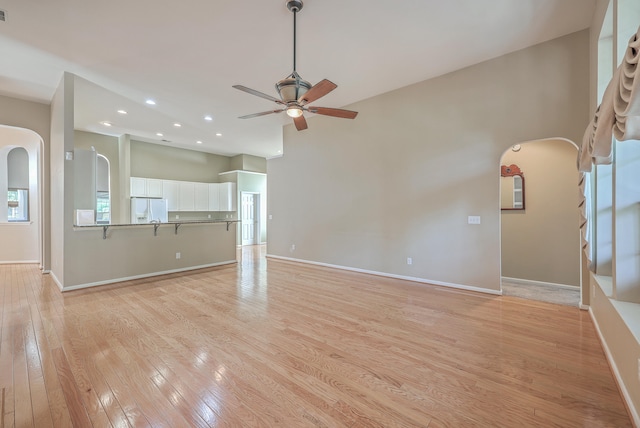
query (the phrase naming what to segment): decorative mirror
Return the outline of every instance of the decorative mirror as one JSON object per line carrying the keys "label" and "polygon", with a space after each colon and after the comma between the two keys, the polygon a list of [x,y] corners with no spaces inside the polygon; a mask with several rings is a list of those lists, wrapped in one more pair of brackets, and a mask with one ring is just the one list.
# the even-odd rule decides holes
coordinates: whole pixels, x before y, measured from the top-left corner
{"label": "decorative mirror", "polygon": [[525,210],[525,198],[524,177],[520,168],[514,164],[508,166],[504,165],[501,166],[501,201],[501,210]]}

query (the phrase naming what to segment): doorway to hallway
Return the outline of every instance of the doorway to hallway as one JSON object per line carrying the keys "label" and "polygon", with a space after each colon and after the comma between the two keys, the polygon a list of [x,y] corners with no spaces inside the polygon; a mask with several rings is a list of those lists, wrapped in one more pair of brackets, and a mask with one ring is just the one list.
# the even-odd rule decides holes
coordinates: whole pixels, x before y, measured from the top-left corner
{"label": "doorway to hallway", "polygon": [[260,243],[260,226],[259,221],[260,217],[259,213],[260,201],[260,194],[252,192],[241,192],[241,245],[254,245]]}

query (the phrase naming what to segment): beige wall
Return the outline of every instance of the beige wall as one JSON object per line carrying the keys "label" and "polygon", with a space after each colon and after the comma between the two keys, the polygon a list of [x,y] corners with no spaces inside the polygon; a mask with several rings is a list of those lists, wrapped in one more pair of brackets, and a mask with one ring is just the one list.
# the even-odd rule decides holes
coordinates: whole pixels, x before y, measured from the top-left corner
{"label": "beige wall", "polygon": [[580,286],[580,258],[578,195],[576,188],[578,181],[578,174],[576,165],[577,147],[566,140],[546,140],[522,144],[520,151],[507,150],[502,158],[502,165],[516,164],[520,167],[525,178],[525,210],[503,210],[501,216],[501,232],[502,276],[506,277],[575,286]]}
{"label": "beige wall", "polygon": [[[309,118],[309,129],[299,133],[291,125],[284,128],[284,157],[268,160],[268,211],[273,217],[268,226],[268,254],[416,278],[443,283],[492,290],[500,289],[499,177],[498,170],[502,153],[514,143],[550,137],[563,137],[579,142],[588,119],[588,31],[582,31],[436,78],[391,92],[348,106],[361,114],[353,121],[322,117]],[[469,215],[481,216],[481,225],[466,224]],[[413,259],[413,265],[406,265],[407,256]]]}
{"label": "beige wall", "polygon": [[130,149],[130,176],[198,182],[219,182],[219,172],[229,171],[230,158],[225,156],[177,148],[131,140]]}
{"label": "beige wall", "polygon": [[73,89],[74,77],[71,73],[64,73],[53,97],[51,105],[51,150],[50,162],[51,210],[51,273],[55,281],[60,285],[65,284],[66,266],[74,261],[68,252],[72,235],[74,200],[73,185],[74,175],[73,160],[65,160],[65,153],[74,151],[73,139],[74,95]]}
{"label": "beige wall", "polygon": [[261,157],[244,154],[239,155],[235,156],[230,159],[230,170],[239,170],[255,172],[266,173],[266,159]]}

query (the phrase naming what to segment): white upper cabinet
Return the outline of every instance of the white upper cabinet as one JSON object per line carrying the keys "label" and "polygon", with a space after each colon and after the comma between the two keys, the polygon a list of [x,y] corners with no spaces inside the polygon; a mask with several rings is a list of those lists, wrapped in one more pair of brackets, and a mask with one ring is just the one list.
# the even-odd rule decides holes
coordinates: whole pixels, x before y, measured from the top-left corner
{"label": "white upper cabinet", "polygon": [[191,182],[187,182],[180,181],[178,184],[178,211],[195,211],[195,183]]}
{"label": "white upper cabinet", "polygon": [[236,184],[232,182],[225,183],[220,183],[219,192],[219,196],[220,206],[219,211],[236,211],[237,207]]}
{"label": "white upper cabinet", "polygon": [[140,197],[163,198],[163,180],[157,179],[146,178],[136,177],[130,177],[130,197]]}
{"label": "white upper cabinet", "polygon": [[168,180],[163,180],[162,187],[163,191],[161,196],[165,199],[167,199],[168,211],[178,211],[178,181]]}
{"label": "white upper cabinet", "polygon": [[148,178],[146,181],[146,187],[147,197],[156,198],[163,198],[163,180],[157,179],[152,179]]}
{"label": "white upper cabinet", "polygon": [[237,211],[237,204],[236,183],[231,182],[223,183],[209,183],[154,179],[135,177],[131,177],[131,197],[167,198],[168,211]]}
{"label": "white upper cabinet", "polygon": [[209,211],[209,183],[202,183],[198,182],[194,183],[195,191],[195,211]]}
{"label": "white upper cabinet", "polygon": [[147,179],[138,177],[130,177],[130,197],[146,197],[146,183]]}
{"label": "white upper cabinet", "polygon": [[208,183],[209,199],[209,206],[208,211],[220,211],[219,193],[220,183]]}

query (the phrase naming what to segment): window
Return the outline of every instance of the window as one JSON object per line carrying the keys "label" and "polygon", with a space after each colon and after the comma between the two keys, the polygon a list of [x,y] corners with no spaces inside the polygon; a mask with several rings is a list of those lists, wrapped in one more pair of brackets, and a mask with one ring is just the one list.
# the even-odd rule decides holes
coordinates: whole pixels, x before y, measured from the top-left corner
{"label": "window", "polygon": [[97,224],[110,224],[110,199],[109,192],[99,191],[97,192],[96,203],[97,210],[96,221]]}
{"label": "window", "polygon": [[110,211],[111,211],[110,194],[110,164],[108,159],[103,155],[97,153],[96,164],[96,224],[110,224],[111,220]]}
{"label": "window", "polygon": [[28,189],[8,189],[7,196],[8,194],[8,222],[16,222],[29,221],[28,197],[29,193]]}
{"label": "window", "polygon": [[15,147],[10,150],[7,155],[7,215],[6,219],[10,222],[29,222],[29,156],[27,150],[21,147]]}

